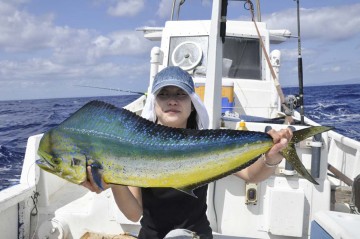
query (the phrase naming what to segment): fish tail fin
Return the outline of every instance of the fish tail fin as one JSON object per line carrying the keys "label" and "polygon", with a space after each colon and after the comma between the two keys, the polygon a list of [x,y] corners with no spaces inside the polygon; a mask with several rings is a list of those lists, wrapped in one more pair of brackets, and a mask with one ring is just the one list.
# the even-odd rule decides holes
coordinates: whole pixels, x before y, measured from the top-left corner
{"label": "fish tail fin", "polygon": [[281,152],[284,157],[294,168],[298,173],[311,182],[317,185],[319,185],[318,184],[305,167],[302,163],[298,156],[295,148],[295,144],[301,141],[313,136],[330,130],[334,128],[333,127],[323,126],[315,126],[303,129],[293,132],[293,136],[287,147]]}

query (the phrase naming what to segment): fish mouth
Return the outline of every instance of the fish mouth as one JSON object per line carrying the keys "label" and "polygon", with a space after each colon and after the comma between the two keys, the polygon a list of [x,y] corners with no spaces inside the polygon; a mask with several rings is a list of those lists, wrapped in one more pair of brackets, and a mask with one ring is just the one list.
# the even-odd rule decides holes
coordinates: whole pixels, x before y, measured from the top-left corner
{"label": "fish mouth", "polygon": [[54,170],[54,166],[47,161],[43,159],[38,159],[37,161],[36,159],[36,164],[40,167],[44,169],[47,169]]}
{"label": "fish mouth", "polygon": [[40,167],[46,170],[46,169],[49,170],[54,171],[55,167],[54,165],[49,162],[46,158],[48,156],[50,156],[48,154],[39,150],[38,153],[38,154],[40,157],[40,159],[36,160],[36,164]]}
{"label": "fish mouth", "polygon": [[[80,167],[84,169],[79,171],[79,165],[75,165],[75,168],[72,167],[60,166],[51,162],[52,156],[52,155],[48,153],[41,150],[38,150],[38,155],[40,158],[36,160],[36,164],[43,170],[49,173],[51,173],[60,177],[72,183],[79,184],[83,183],[86,179],[87,178],[86,171],[86,167]],[[86,172],[81,172],[84,171]]]}

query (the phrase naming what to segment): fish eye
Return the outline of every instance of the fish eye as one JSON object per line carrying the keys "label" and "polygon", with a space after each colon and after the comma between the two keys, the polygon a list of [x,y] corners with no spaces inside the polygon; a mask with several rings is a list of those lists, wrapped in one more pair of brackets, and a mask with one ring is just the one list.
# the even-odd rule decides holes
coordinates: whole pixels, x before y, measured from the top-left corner
{"label": "fish eye", "polygon": [[81,165],[81,160],[76,158],[72,158],[71,165],[72,166],[76,166]]}
{"label": "fish eye", "polygon": [[53,163],[56,164],[60,164],[62,161],[62,159],[60,158],[55,157],[53,158],[52,159]]}

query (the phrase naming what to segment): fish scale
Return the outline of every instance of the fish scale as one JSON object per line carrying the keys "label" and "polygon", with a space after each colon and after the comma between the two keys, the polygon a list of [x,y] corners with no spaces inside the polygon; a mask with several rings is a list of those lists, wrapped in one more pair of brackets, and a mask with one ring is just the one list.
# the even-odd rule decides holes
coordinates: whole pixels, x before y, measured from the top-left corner
{"label": "fish scale", "polygon": [[[192,189],[226,176],[244,168],[255,162],[257,157],[266,152],[273,146],[272,138],[268,134],[261,132],[215,129],[217,130],[199,130],[172,128],[156,124],[140,117],[131,112],[100,101],[92,101],[84,106],[59,125],[45,133],[40,142],[38,153],[42,158],[36,162],[40,167],[71,182],[79,184],[87,179],[85,167],[90,164],[96,177],[101,175],[106,183],[136,186],[141,187],[172,187],[192,195]],[[289,143],[289,147],[283,151],[285,158],[293,164],[298,172],[312,182],[317,183],[309,174],[298,158],[293,143],[311,136],[331,129],[330,127],[318,126],[294,132],[293,141]],[[98,178],[97,183],[101,182]]]}

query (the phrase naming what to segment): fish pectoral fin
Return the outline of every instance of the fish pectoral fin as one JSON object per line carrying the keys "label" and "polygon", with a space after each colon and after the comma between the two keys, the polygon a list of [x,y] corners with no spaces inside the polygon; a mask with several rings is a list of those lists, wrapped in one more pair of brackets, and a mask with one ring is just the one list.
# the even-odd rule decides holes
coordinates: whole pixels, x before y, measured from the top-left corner
{"label": "fish pectoral fin", "polygon": [[193,192],[193,189],[195,188],[175,188],[175,189],[185,193],[193,197],[198,198]]}
{"label": "fish pectoral fin", "polygon": [[101,190],[105,190],[104,189],[102,185],[102,181],[101,176],[102,178],[101,170],[103,169],[102,165],[98,162],[92,162],[94,163],[90,164],[92,176],[93,176],[94,181]]}

